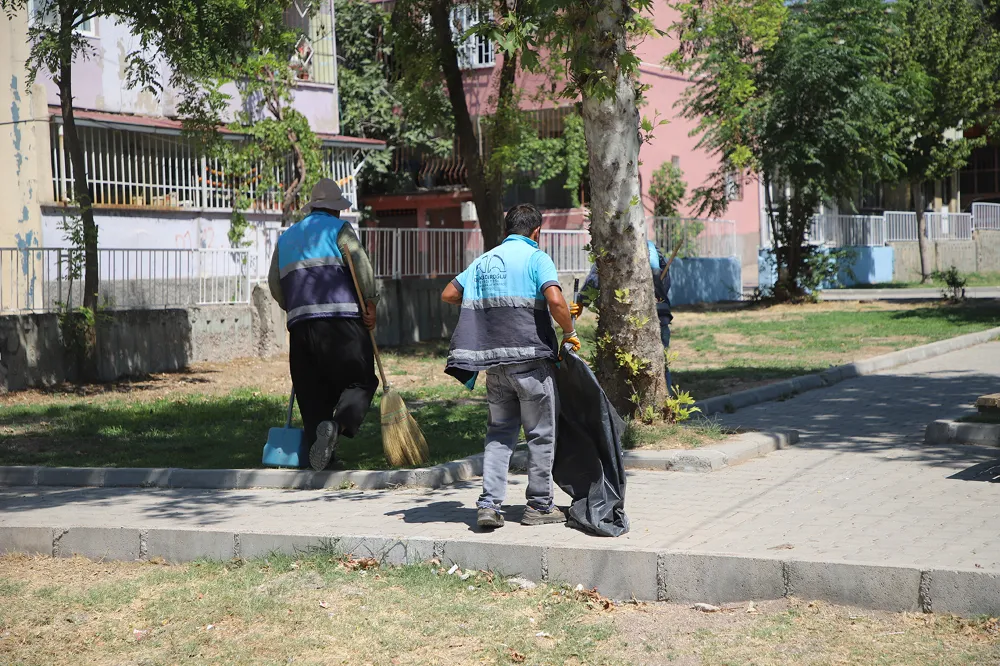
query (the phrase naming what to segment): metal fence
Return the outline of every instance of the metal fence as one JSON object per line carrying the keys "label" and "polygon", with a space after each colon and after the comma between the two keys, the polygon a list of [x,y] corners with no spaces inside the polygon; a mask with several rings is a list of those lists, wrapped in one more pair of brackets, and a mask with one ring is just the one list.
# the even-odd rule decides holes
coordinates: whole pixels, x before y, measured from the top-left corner
{"label": "metal fence", "polygon": [[[249,303],[251,286],[257,270],[255,257],[247,250],[179,249],[99,249],[98,254],[99,304],[110,309],[180,307],[184,306]],[[49,312],[81,305],[83,298],[83,255],[81,251],[61,248],[0,248],[0,312]]]}
{"label": "metal fence", "polygon": [[[221,211],[231,211],[234,190],[245,191],[251,199],[253,211],[280,212],[279,192],[259,187],[263,174],[259,167],[240,173],[227,171],[219,160],[200,154],[193,142],[180,134],[166,134],[84,125],[78,127],[87,173],[95,204],[108,207],[142,207]],[[73,168],[64,143],[62,124],[52,123],[50,129],[53,201],[67,203],[73,199]],[[360,158],[358,152],[348,148],[325,147],[321,150],[326,174],[338,181],[346,197],[357,207],[356,173]],[[291,172],[290,164],[272,175],[278,184],[287,183]]]}
{"label": "metal fence", "polygon": [[677,257],[698,257],[717,258],[739,256],[741,253],[736,234],[736,222],[729,220],[671,217],[656,217],[647,219],[652,222],[654,241],[663,252],[672,254],[675,247],[679,246]]}
{"label": "metal fence", "polygon": [[837,247],[864,246],[877,246],[884,245],[887,239],[885,218],[880,216],[817,214],[812,217],[809,233],[809,238],[813,243]]}
{"label": "metal fence", "polygon": [[990,203],[973,203],[971,209],[971,213],[973,220],[973,225],[975,230],[1000,230],[1000,204]]}
{"label": "metal fence", "polygon": [[918,230],[917,217],[915,212],[907,211],[887,211],[882,215],[885,219],[886,231],[886,242],[893,242],[918,241]]}
{"label": "metal fence", "polygon": [[[484,252],[484,242],[480,229],[419,229],[397,228],[362,228],[361,234],[362,241],[372,261],[376,278],[392,278],[452,276],[459,274],[477,257]],[[585,231],[548,231],[542,230],[539,246],[549,254],[560,272],[587,272],[590,267],[589,253],[586,247],[589,243],[589,233]]]}
{"label": "metal fence", "polygon": [[937,213],[929,212],[924,214],[928,237],[932,240],[972,240],[974,227],[972,213]]}

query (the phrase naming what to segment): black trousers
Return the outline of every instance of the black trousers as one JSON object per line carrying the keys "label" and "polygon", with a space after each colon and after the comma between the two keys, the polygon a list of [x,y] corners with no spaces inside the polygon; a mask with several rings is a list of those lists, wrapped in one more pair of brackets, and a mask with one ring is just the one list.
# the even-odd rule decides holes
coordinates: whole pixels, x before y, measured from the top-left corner
{"label": "black trousers", "polygon": [[333,420],[339,425],[342,434],[352,438],[357,433],[369,409],[379,383],[374,370],[374,354],[369,332],[358,319],[344,318],[324,318],[300,321],[290,328],[290,371],[304,425],[306,441],[311,444],[315,437],[316,429],[321,421]]}

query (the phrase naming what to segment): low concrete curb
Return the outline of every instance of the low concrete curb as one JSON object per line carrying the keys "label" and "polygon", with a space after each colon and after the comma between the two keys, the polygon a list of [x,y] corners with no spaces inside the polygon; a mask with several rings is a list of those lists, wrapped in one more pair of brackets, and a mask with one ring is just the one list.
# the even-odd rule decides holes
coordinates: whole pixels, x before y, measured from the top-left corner
{"label": "low concrete curb", "polygon": [[1000,447],[1000,425],[983,423],[963,422],[948,420],[939,420],[929,423],[925,431],[925,443],[931,445],[961,444]]}
{"label": "low concrete curb", "polygon": [[1000,326],[984,331],[960,336],[894,352],[849,364],[833,367],[824,372],[796,377],[760,387],[707,399],[696,403],[705,416],[722,412],[730,413],[742,408],[765,402],[793,396],[799,393],[832,385],[848,379],[877,373],[881,371],[960,350],[1000,338]]}
{"label": "low concrete curb", "polygon": [[[347,489],[380,490],[401,487],[418,487],[434,489],[482,476],[483,454],[477,454],[466,458],[432,467],[407,470],[363,470],[316,472],[307,470],[255,469],[228,469],[200,470],[176,468],[97,468],[0,466],[0,486],[133,487],[207,489],[226,490],[260,488],[301,489]],[[748,460],[791,445],[798,441],[798,433],[792,430],[772,433],[744,433],[735,440],[705,449],[625,452],[625,468],[697,472],[710,472]],[[521,448],[512,455],[511,466],[517,468],[527,468],[527,451]]]}
{"label": "low concrete curb", "polygon": [[595,587],[604,595],[620,600],[725,603],[792,596],[889,611],[944,612],[971,615],[1000,613],[1000,571],[950,570],[857,562],[829,562],[770,557],[756,558],[713,553],[621,549],[613,547],[548,547],[504,542],[484,534],[461,540],[442,540],[356,535],[318,535],[162,529],[52,527],[0,527],[0,551],[63,557],[78,555],[96,559],[190,561],[201,558],[219,559],[263,557],[275,552],[294,554],[322,548],[357,557],[375,557],[387,564],[417,564],[436,556],[444,566],[491,570],[506,575],[520,575],[532,580]]}
{"label": "low concrete curb", "polygon": [[777,450],[787,448],[798,442],[800,433],[794,430],[783,430],[772,432],[749,432],[738,435],[725,442],[704,449],[649,451],[624,451],[625,469],[664,470],[686,472],[711,472],[729,466],[734,466]]}

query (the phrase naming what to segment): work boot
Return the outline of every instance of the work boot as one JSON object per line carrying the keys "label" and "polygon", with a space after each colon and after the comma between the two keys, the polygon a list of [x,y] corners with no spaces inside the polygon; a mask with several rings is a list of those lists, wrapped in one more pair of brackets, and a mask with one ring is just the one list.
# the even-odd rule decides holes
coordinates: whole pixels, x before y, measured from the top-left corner
{"label": "work boot", "polygon": [[502,515],[498,510],[491,508],[479,507],[477,514],[477,525],[482,528],[492,529],[504,526],[504,519]]}
{"label": "work boot", "polygon": [[338,442],[339,432],[339,428],[335,422],[331,421],[323,421],[317,426],[316,433],[316,438],[309,451],[309,459],[311,468],[316,471],[322,471],[328,466],[332,457]]}
{"label": "work boot", "polygon": [[553,506],[549,511],[542,511],[528,505],[521,520],[521,524],[530,526],[557,523],[563,523],[567,520],[563,511],[559,507]]}

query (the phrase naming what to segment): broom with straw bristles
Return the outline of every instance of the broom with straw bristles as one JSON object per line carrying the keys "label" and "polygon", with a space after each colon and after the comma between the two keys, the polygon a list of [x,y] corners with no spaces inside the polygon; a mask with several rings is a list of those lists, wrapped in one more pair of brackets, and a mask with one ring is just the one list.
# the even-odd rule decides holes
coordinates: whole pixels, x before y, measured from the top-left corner
{"label": "broom with straw bristles", "polygon": [[[417,466],[427,462],[429,454],[427,443],[419,426],[408,410],[401,396],[389,383],[385,374],[373,330],[369,330],[374,353],[383,387],[383,394],[380,406],[383,448],[387,459],[391,466],[398,467],[406,465]],[[351,253],[342,250],[342,254],[346,257],[358,298],[360,308],[364,312],[367,306],[364,300],[357,277]]]}

